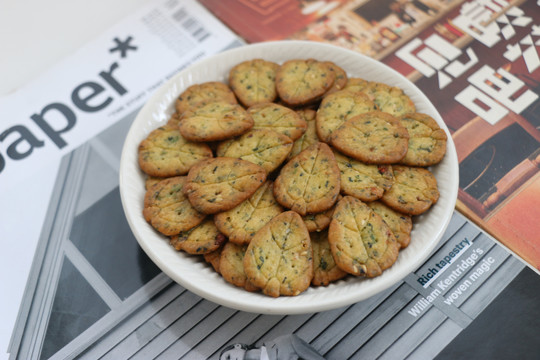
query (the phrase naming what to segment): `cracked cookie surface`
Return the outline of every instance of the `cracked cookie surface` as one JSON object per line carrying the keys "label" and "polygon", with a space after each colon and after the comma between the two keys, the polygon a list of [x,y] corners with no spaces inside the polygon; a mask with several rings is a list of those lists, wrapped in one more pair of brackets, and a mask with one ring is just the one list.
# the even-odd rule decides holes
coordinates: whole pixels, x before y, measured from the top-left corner
{"label": "cracked cookie surface", "polygon": [[340,173],[333,153],[329,146],[320,142],[309,147],[294,157],[282,168],[280,173],[275,182],[274,188],[274,192],[276,199],[281,205],[299,213],[301,216],[311,213],[318,213],[329,209],[335,202],[339,194],[340,184]]}
{"label": "cracked cookie surface", "polygon": [[412,113],[401,116],[400,120],[407,130],[409,134],[408,150],[405,156],[399,163],[411,166],[420,166],[424,167],[434,165],[440,162],[443,158],[446,152],[447,135],[439,126],[435,120],[430,115],[419,113]]}
{"label": "cracked cookie surface", "polygon": [[264,294],[274,297],[282,295],[295,296],[306,290],[309,286],[313,276],[313,251],[309,234],[300,216],[292,211],[287,211],[275,217],[258,231],[248,246],[244,259],[244,269],[249,281],[257,287],[261,288]]}
{"label": "cracked cookie surface", "polygon": [[171,237],[170,244],[177,250],[186,252],[193,255],[202,255],[213,252],[220,248],[227,240],[225,236],[218,231],[212,219],[207,219],[196,227]]}
{"label": "cracked cookie surface", "polygon": [[180,116],[186,111],[217,101],[223,101],[230,104],[237,104],[236,98],[233,92],[226,84],[219,82],[207,82],[200,84],[195,84],[188,87],[178,98],[175,103],[175,107]]}
{"label": "cracked cookie surface", "polygon": [[379,201],[375,201],[368,203],[369,207],[382,217],[385,222],[390,228],[399,244],[402,249],[407,247],[410,242],[411,238],[411,233],[413,225],[411,216],[398,212],[385,205],[385,204]]}
{"label": "cracked cookie surface", "polygon": [[345,196],[337,204],[329,230],[328,238],[333,256],[338,267],[348,273],[358,276],[374,277],[380,275],[396,261],[400,246],[389,227],[382,218],[361,201],[351,196]]}
{"label": "cracked cookie surface", "polygon": [[266,179],[266,171],[261,167],[245,160],[223,157],[217,157],[199,163],[192,167],[189,172],[184,187],[184,192],[188,198],[193,207],[202,213],[211,214],[228,210],[238,205],[249,197],[263,184]]}
{"label": "cracked cookie surface", "polygon": [[288,156],[293,146],[293,141],[287,136],[269,129],[253,129],[239,137],[225,141],[219,144],[216,154],[221,157],[229,157],[238,158],[249,161],[262,167],[269,173],[279,167]]}
{"label": "cracked cookie surface", "polygon": [[221,232],[228,236],[229,241],[240,245],[247,244],[251,241],[256,232],[272,219],[283,211],[283,208],[278,204],[273,195],[273,182],[267,181],[250,197],[240,204],[232,209],[216,214],[214,218],[216,225]]}
{"label": "cracked cookie surface", "polygon": [[303,105],[317,100],[327,92],[334,83],[336,75],[335,71],[330,70],[327,63],[318,61],[313,59],[297,59],[287,61],[281,65],[277,72],[276,79],[276,88],[280,99],[289,105],[294,106]]}
{"label": "cracked cookie surface", "polygon": [[391,188],[393,181],[392,165],[386,165],[366,164],[357,160],[336,152],[334,153],[341,175],[341,193],[353,196],[365,202],[377,200],[382,197],[385,191]]}
{"label": "cracked cookie surface", "polygon": [[325,142],[329,142],[333,132],[346,122],[349,119],[357,115],[376,110],[377,108],[372,100],[365,94],[361,92],[355,92],[343,90],[324,97],[317,112],[316,123],[318,137]]}
{"label": "cracked cookie surface", "polygon": [[249,114],[240,105],[227,103],[222,101],[217,101],[184,112],[178,126],[180,132],[186,139],[197,142],[203,142],[223,140],[240,135],[252,128],[254,124],[253,120]]}
{"label": "cracked cookie surface", "polygon": [[417,167],[412,167],[401,165],[393,165],[394,183],[391,189],[386,192],[380,200],[390,207],[399,212],[411,215],[418,215],[423,213],[436,203],[439,197],[439,193],[435,176],[428,169]]}
{"label": "cracked cookie surface", "polygon": [[261,103],[273,102],[277,98],[277,93],[275,84],[276,74],[279,65],[273,62],[267,61],[260,59],[246,61],[241,63],[232,68],[229,74],[229,85],[242,104],[247,107]]}
{"label": "cracked cookie surface", "polygon": [[169,236],[178,234],[183,231],[186,231],[200,224],[206,216],[193,208],[187,198],[183,193],[183,188],[186,181],[186,177],[180,176],[178,177],[173,177],[158,181],[148,189],[145,195],[144,202],[143,216],[154,228],[163,234]]}
{"label": "cracked cookie surface", "polygon": [[416,109],[413,101],[398,87],[391,86],[383,83],[356,78],[349,81],[345,88],[351,90],[362,91],[372,99],[380,111],[386,112],[396,116],[400,116],[409,113],[414,113]]}
{"label": "cracked cookie surface", "polygon": [[270,129],[287,136],[293,141],[301,137],[307,128],[307,123],[293,110],[281,105],[273,103],[266,103],[252,106],[253,107],[248,108],[248,112],[251,116],[254,122],[254,129]]}
{"label": "cracked cookie surface", "polygon": [[392,164],[397,162],[403,158],[407,152],[409,135],[406,129],[397,118],[387,113],[379,111],[373,111],[352,117],[336,130],[332,133],[331,142],[334,147],[344,154],[368,164]]}
{"label": "cracked cookie surface", "polygon": [[206,144],[196,143],[186,140],[180,133],[178,129],[172,126],[166,125],[153,130],[140,144],[138,150],[138,160],[140,168],[149,175],[157,177],[168,177],[186,174],[193,165],[199,161],[213,157],[211,149]]}

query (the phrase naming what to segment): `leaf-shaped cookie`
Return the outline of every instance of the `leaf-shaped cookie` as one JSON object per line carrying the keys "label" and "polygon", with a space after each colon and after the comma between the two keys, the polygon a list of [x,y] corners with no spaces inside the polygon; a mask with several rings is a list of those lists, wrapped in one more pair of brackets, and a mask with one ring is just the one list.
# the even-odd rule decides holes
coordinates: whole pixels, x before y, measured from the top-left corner
{"label": "leaf-shaped cookie", "polygon": [[380,110],[391,114],[395,116],[400,116],[408,113],[412,113],[416,111],[413,101],[399,88],[380,83],[375,83],[371,82],[373,89],[369,88],[366,92],[373,100]]}
{"label": "leaf-shaped cookie", "polygon": [[177,127],[166,125],[153,130],[140,144],[138,150],[138,159],[140,167],[144,172],[152,176],[163,177],[182,175],[186,174],[193,165],[198,162],[213,157],[212,152],[208,145],[189,141],[184,138],[180,133]]}
{"label": "leaf-shaped cookie", "polygon": [[273,102],[277,96],[275,85],[276,72],[280,65],[272,62],[260,59],[246,61],[241,63],[232,68],[229,74],[229,83],[233,91],[243,105],[247,107],[260,103]]}
{"label": "leaf-shaped cookie", "polygon": [[239,137],[225,141],[219,144],[217,151],[217,156],[238,158],[249,161],[262,167],[269,173],[276,169],[287,157],[293,145],[292,140],[287,136],[269,129],[253,129]]}
{"label": "leaf-shaped cookie", "polygon": [[361,275],[369,277],[374,277],[379,275],[396,261],[400,246],[389,227],[382,218],[361,201],[351,196],[345,196],[337,204],[328,232],[328,238],[333,256],[337,264],[342,270],[354,275]]}
{"label": "leaf-shaped cookie", "polygon": [[199,211],[208,214],[213,214],[219,212],[228,210],[238,205],[252,195],[266,179],[266,171],[261,167],[245,160],[223,157],[219,157],[200,162],[191,168],[187,176],[186,183],[184,187],[184,191],[193,207]]}
{"label": "leaf-shaped cookie", "polygon": [[400,88],[391,86],[383,83],[356,78],[354,79],[350,79],[345,88],[349,90],[362,91],[372,99],[380,111],[389,113],[395,116],[399,116],[410,113],[414,113],[416,110],[414,103]]}
{"label": "leaf-shaped cookie", "polygon": [[279,97],[289,105],[296,106],[306,104],[317,100],[328,91],[334,83],[336,75],[335,71],[330,70],[328,63],[322,62],[312,59],[296,59],[287,61],[281,65],[277,72],[276,79],[276,86]]}
{"label": "leaf-shaped cookie", "polygon": [[167,236],[179,234],[180,232],[189,230],[201,223],[206,216],[193,208],[187,198],[183,193],[183,187],[186,181],[186,177],[181,176],[164,179],[159,181],[150,187],[145,194],[143,214],[144,218],[157,230]]}
{"label": "leaf-shaped cookie", "polygon": [[341,175],[341,192],[345,194],[353,196],[363,201],[373,201],[381,198],[386,190],[390,189],[393,183],[393,175],[391,165],[385,165],[367,164],[341,154],[337,152],[334,153]]}
{"label": "leaf-shaped cookie", "polygon": [[298,139],[305,131],[307,127],[306,122],[293,110],[281,105],[272,103],[266,103],[264,104],[255,105],[248,108],[248,112],[253,119],[254,123],[253,129],[270,129],[285,135],[294,140]]}
{"label": "leaf-shaped cookie", "polygon": [[411,234],[413,224],[411,216],[398,212],[392,209],[383,203],[379,201],[374,201],[369,203],[368,202],[368,206],[383,218],[383,219],[390,228],[400,245],[402,249],[407,247],[410,242],[411,238],[410,234]]}
{"label": "leaf-shaped cookie", "polygon": [[292,211],[287,211],[275,217],[258,231],[248,246],[244,259],[244,270],[250,282],[261,289],[264,294],[274,297],[282,295],[298,295],[309,287],[313,274],[313,253],[308,232],[300,216]]}
{"label": "leaf-shaped cookie", "polygon": [[319,107],[316,118],[317,133],[322,142],[329,142],[333,132],[349,119],[357,115],[376,110],[377,108],[372,100],[365,94],[361,92],[354,92],[346,90],[342,90],[325,96]]}
{"label": "leaf-shaped cookie", "polygon": [[313,255],[314,275],[311,283],[315,286],[325,286],[344,277],[348,274],[340,269],[336,264],[332,255],[329,242],[328,241],[328,234],[327,230],[319,232],[314,232],[310,233],[310,236],[313,249]]}
{"label": "leaf-shaped cookie", "polygon": [[251,117],[240,105],[232,104],[222,101],[217,101],[184,112],[178,125],[181,134],[188,140],[199,142],[224,140],[236,136],[240,135],[252,128],[254,123]]}
{"label": "leaf-shaped cookie", "polygon": [[226,84],[219,82],[204,82],[206,83],[190,85],[177,99],[175,105],[177,112],[181,115],[186,111],[217,101],[224,101],[230,104],[237,104],[236,98],[233,92]]}
{"label": "leaf-shaped cookie", "polygon": [[419,113],[413,113],[400,116],[400,121],[406,128],[409,134],[408,150],[405,157],[399,163],[411,166],[430,166],[439,163],[443,158],[446,152],[447,135],[439,126],[435,120],[430,115]]}
{"label": "leaf-shaped cookie", "polygon": [[216,225],[220,231],[229,237],[229,241],[240,245],[249,243],[256,232],[275,216],[279,214],[283,211],[282,207],[275,201],[273,194],[273,182],[267,181],[249,198],[233,209],[216,214],[214,218]]}
{"label": "leaf-shaped cookie", "polygon": [[392,168],[394,176],[394,185],[382,196],[381,201],[393,209],[402,213],[413,215],[419,215],[426,211],[434,204],[438,201],[439,193],[435,176],[428,169],[417,167],[412,167],[401,165],[393,165]]}
{"label": "leaf-shaped cookie", "polygon": [[293,158],[282,168],[280,174],[275,182],[274,189],[274,193],[278,202],[282,205],[303,215],[321,212],[331,207],[335,202],[339,194],[340,184],[340,175],[338,167],[332,151],[328,145],[320,142],[309,147]]}
{"label": "leaf-shaped cookie", "polygon": [[249,282],[245,274],[243,263],[244,258],[247,247],[247,245],[239,245],[229,242],[224,245],[222,252],[221,252],[219,272],[226,281],[236,286],[245,288],[248,291],[258,291],[259,289]]}
{"label": "leaf-shaped cookie", "polygon": [[387,113],[379,111],[374,111],[362,114],[349,119],[345,123],[332,133],[330,140],[333,146],[341,152],[365,163],[386,164],[391,164],[400,161],[405,155],[407,151],[409,134],[406,129],[397,118]]}
{"label": "leaf-shaped cookie", "polygon": [[324,95],[328,95],[334,92],[342,90],[346,85],[348,81],[348,77],[346,72],[345,70],[334,63],[329,61],[324,62],[328,65],[329,70],[335,73],[335,79],[333,84],[330,88]]}
{"label": "leaf-shaped cookie", "polygon": [[194,255],[201,255],[213,252],[220,248],[226,241],[226,237],[218,231],[212,219],[207,219],[198,226],[194,228],[171,237],[170,243],[175,249],[179,251],[181,250]]}

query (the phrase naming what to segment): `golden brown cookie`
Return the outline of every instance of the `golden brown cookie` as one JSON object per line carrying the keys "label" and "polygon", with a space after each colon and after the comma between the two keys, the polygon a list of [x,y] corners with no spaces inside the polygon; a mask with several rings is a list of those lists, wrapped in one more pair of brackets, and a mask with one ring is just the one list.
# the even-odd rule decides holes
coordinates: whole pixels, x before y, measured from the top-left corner
{"label": "golden brown cookie", "polygon": [[301,217],[304,221],[309,232],[319,232],[327,228],[331,220],[332,215],[335,207],[331,207],[331,208],[323,212],[311,214],[307,214]]}
{"label": "golden brown cookie", "polygon": [[228,236],[230,242],[241,245],[249,243],[257,231],[265,225],[269,221],[283,211],[282,207],[275,201],[273,194],[273,182],[267,181],[250,197],[239,205],[227,211],[216,214],[214,218],[216,225],[221,232]]}
{"label": "golden brown cookie", "polygon": [[254,122],[251,116],[240,105],[232,104],[222,101],[218,101],[185,111],[178,126],[180,132],[187,140],[198,142],[216,141],[231,138],[243,134],[253,127]]}
{"label": "golden brown cookie", "polygon": [[414,113],[416,110],[415,106],[412,100],[404,93],[402,89],[378,82],[370,81],[363,90],[375,103],[380,110],[391,114],[395,116],[400,116],[409,113]]}
{"label": "golden brown cookie", "polygon": [[313,249],[313,259],[314,275],[312,281],[312,285],[317,286],[325,286],[346,276],[348,274],[337,266],[332,255],[329,242],[328,241],[328,233],[325,229],[324,231],[310,233],[311,242]]}
{"label": "golden brown cookie", "polygon": [[161,181],[155,184],[146,191],[144,202],[143,216],[154,228],[163,234],[169,236],[178,234],[183,231],[186,231],[200,224],[204,220],[205,215],[195,210],[191,205],[183,193],[183,188],[185,185],[186,177],[172,177]]}
{"label": "golden brown cookie", "polygon": [[292,211],[287,211],[275,217],[258,231],[248,246],[244,259],[244,270],[249,281],[257,287],[261,288],[264,294],[274,297],[282,295],[291,296],[298,295],[309,287],[313,274],[313,252],[309,234],[300,216]]}
{"label": "golden brown cookie", "polygon": [[249,282],[244,271],[243,261],[247,247],[247,245],[239,245],[229,242],[225,244],[221,253],[220,264],[220,273],[226,281],[238,287],[242,287],[249,291],[258,291],[259,289]]}
{"label": "golden brown cookie", "polygon": [[353,77],[355,78],[349,78],[346,85],[345,84],[344,90],[349,90],[355,92],[364,92],[367,88],[370,82],[366,80],[361,78],[357,78]]}
{"label": "golden brown cookie", "polygon": [[214,270],[219,274],[220,272],[219,265],[220,267],[220,261],[221,253],[223,249],[223,245],[217,249],[213,251],[203,254],[204,260],[211,265]]}
{"label": "golden brown cookie", "polygon": [[400,246],[389,227],[382,218],[361,201],[351,196],[345,196],[338,203],[329,227],[328,237],[333,257],[339,268],[348,273],[358,276],[374,277],[379,275],[396,261]]}
{"label": "golden brown cookie", "polygon": [[407,154],[400,162],[405,165],[414,166],[430,166],[439,163],[443,158],[446,152],[447,135],[439,126],[435,120],[430,115],[419,113],[411,113],[400,117],[401,122],[406,128],[409,134],[409,142]]}
{"label": "golden brown cookie", "polygon": [[301,136],[301,137],[295,140],[291,151],[288,156],[289,159],[298,154],[305,149],[310,146],[320,141],[319,140],[316,130],[316,116],[317,112],[312,109],[306,108],[306,109],[297,110],[297,114],[306,122],[307,126],[306,130]]}
{"label": "golden brown cookie", "polygon": [[391,114],[395,116],[400,116],[409,113],[414,113],[416,110],[414,103],[400,88],[391,86],[383,83],[373,81],[369,81],[359,78],[350,78],[346,84],[345,89],[353,91],[361,91],[367,94],[375,103],[380,110]]}
{"label": "golden brown cookie", "polygon": [[320,142],[309,147],[293,158],[282,168],[280,173],[275,182],[274,189],[274,194],[278,202],[285,207],[297,212],[302,216],[308,213],[318,213],[329,209],[336,201],[340,187],[340,173],[333,153],[329,146]]}
{"label": "golden brown cookie", "polygon": [[168,177],[186,174],[195,163],[213,156],[212,152],[207,144],[196,143],[186,140],[180,133],[178,129],[171,126],[166,125],[153,130],[140,144],[138,150],[138,160],[140,168],[149,175],[157,177]]}
{"label": "golden brown cookie", "polygon": [[337,91],[344,89],[347,83],[348,79],[348,77],[344,69],[340,67],[334,63],[329,61],[324,62],[328,65],[329,70],[335,72],[335,79],[333,84],[330,88],[325,94],[325,96]]}
{"label": "golden brown cookie", "polygon": [[390,114],[379,111],[373,111],[356,116],[350,119],[332,133],[331,142],[334,147],[344,154],[368,164],[390,164],[398,162],[405,156],[408,146],[408,132],[398,119]]}
{"label": "golden brown cookie", "polygon": [[253,129],[237,138],[227,140],[223,142],[218,146],[216,154],[221,157],[229,157],[238,158],[249,161],[262,167],[269,173],[279,167],[287,157],[290,152],[294,142],[287,136],[269,129]]}
{"label": "golden brown cookie", "polygon": [[402,249],[407,247],[410,242],[411,238],[410,234],[411,234],[413,224],[411,216],[398,212],[390,208],[383,203],[379,201],[369,202],[368,206],[382,217],[385,222],[390,228],[396,239],[400,245]]}
{"label": "golden brown cookie", "polygon": [[342,90],[324,97],[318,110],[316,124],[318,137],[325,142],[329,142],[333,132],[346,122],[349,118],[371,111],[377,110],[377,108],[367,95],[361,92],[353,92],[346,90]]}
{"label": "golden brown cookie", "polygon": [[366,164],[355,159],[346,156],[335,151],[334,153],[341,175],[341,193],[353,196],[365,202],[373,201],[381,198],[386,190],[390,189],[393,183],[393,175],[391,165],[386,165]]}
{"label": "golden brown cookie", "polygon": [[145,190],[146,190],[150,189],[153,185],[167,178],[149,176],[146,178],[145,185]]}
{"label": "golden brown cookie", "polygon": [[223,157],[218,157],[201,162],[192,167],[187,176],[186,183],[184,187],[184,191],[193,207],[202,213],[211,214],[228,210],[233,208],[241,203],[252,195],[264,182],[266,178],[266,171],[261,167],[245,160]]}
{"label": "golden brown cookie", "polygon": [[207,82],[200,84],[196,84],[189,87],[179,96],[175,103],[176,110],[181,116],[185,111],[218,101],[223,101],[230,104],[237,104],[236,98],[233,92],[226,84],[219,82]]}
{"label": "golden brown cookie", "polygon": [[232,68],[229,74],[229,85],[242,104],[247,107],[262,103],[272,102],[277,98],[277,93],[275,84],[276,74],[279,65],[273,62],[260,59],[245,61]]}
{"label": "golden brown cookie", "polygon": [[318,61],[313,59],[297,59],[287,61],[281,65],[277,72],[276,79],[276,88],[280,99],[290,106],[297,106],[307,104],[316,101],[329,90],[334,83],[336,75],[335,71],[330,70],[327,63]]}
{"label": "golden brown cookie", "polygon": [[177,128],[180,121],[181,116],[180,115],[178,112],[174,112],[176,113],[173,113],[167,122],[167,124],[166,125]]}
{"label": "golden brown cookie", "polygon": [[171,237],[170,244],[177,250],[186,252],[193,255],[201,255],[215,251],[221,247],[227,240],[225,236],[218,231],[212,219],[207,219],[196,227]]}
{"label": "golden brown cookie", "polygon": [[436,203],[439,197],[439,193],[435,176],[428,170],[424,168],[404,166],[402,165],[393,165],[394,183],[391,189],[386,192],[380,200],[391,208],[399,212],[411,215],[418,215],[428,210],[432,205]]}
{"label": "golden brown cookie", "polygon": [[298,139],[305,132],[307,125],[305,121],[294,111],[284,106],[272,103],[266,103],[253,106],[247,109],[254,122],[254,129],[270,129],[283,134],[294,140]]}
{"label": "golden brown cookie", "polygon": [[[309,232],[318,232],[322,231],[328,227],[332,219],[332,216],[335,209],[335,204],[329,209],[319,213],[309,214],[302,216],[302,218]],[[338,195],[337,202],[343,197],[340,195]]]}

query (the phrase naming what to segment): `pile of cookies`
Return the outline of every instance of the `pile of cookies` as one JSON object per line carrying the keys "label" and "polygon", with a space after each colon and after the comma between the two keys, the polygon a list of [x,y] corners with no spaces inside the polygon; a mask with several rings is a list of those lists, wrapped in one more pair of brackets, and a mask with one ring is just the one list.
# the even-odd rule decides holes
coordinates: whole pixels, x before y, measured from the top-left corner
{"label": "pile of cookies", "polygon": [[278,64],[260,59],[241,62],[230,70],[228,83],[208,82],[190,86],[175,100],[176,111],[167,123],[151,132],[139,145],[139,166],[148,176],[143,216],[156,230],[167,237],[176,250],[203,257],[226,281],[250,291],[259,291],[272,297],[297,295],[312,286],[325,286],[346,276],[376,277],[396,261],[400,249],[408,245],[413,224],[412,217],[423,213],[438,201],[439,194],[435,177],[427,168],[441,161],[446,151],[446,134],[430,116],[416,112],[414,103],[401,89],[382,83],[347,77],[346,71],[332,62],[312,59],[297,59]]}

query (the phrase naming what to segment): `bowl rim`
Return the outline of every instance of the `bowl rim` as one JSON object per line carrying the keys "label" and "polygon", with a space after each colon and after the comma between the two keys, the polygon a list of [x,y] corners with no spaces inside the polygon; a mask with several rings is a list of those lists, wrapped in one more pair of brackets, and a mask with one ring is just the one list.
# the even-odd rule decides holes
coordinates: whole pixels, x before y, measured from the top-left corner
{"label": "bowl rim", "polygon": [[[181,286],[206,299],[231,308],[249,312],[280,315],[310,313],[334,309],[366,299],[398,283],[422,264],[440,241],[452,217],[457,199],[458,187],[458,163],[456,150],[448,129],[437,110],[424,93],[397,71],[380,62],[365,55],[329,44],[300,40],[283,40],[266,42],[247,45],[225,51],[196,62],[177,73],[158,88],[154,92],[138,113],[127,134],[122,151],[119,174],[119,183],[122,206],[130,228],[142,249],[159,268]],[[414,257],[414,262],[401,265],[399,271],[390,271],[392,267],[376,278],[359,280],[368,284],[361,294],[344,294],[340,297],[324,297],[324,290],[331,287],[318,287],[314,291],[322,288],[323,296],[315,296],[316,304],[306,303],[302,297],[306,292],[294,297],[285,297],[273,298],[257,293],[250,293],[225,282],[232,292],[246,296],[225,298],[212,288],[203,288],[185,276],[181,276],[169,260],[171,256],[165,258],[158,247],[142,234],[140,226],[151,227],[146,221],[141,222],[142,212],[137,215],[131,205],[134,200],[129,191],[133,186],[133,159],[140,141],[141,124],[146,123],[150,130],[151,124],[157,126],[165,121],[166,103],[172,104],[175,97],[189,85],[196,82],[193,78],[194,71],[226,63],[232,58],[244,56],[245,60],[259,57],[248,54],[270,51],[297,51],[307,48],[314,52],[320,51],[326,54],[339,53],[346,58],[356,59],[367,66],[383,69],[391,78],[399,79],[398,83],[408,85],[404,90],[414,91],[428,111],[423,111],[430,114],[447,134],[447,152],[444,160],[449,172],[449,179],[444,179],[449,185],[449,189],[445,196],[444,218],[438,222],[436,233],[431,235],[432,239],[419,255]],[[190,255],[177,252],[167,243],[171,253],[190,260]],[[163,113],[157,117],[153,112],[156,108]],[[162,236],[152,229],[157,238]],[[331,285],[334,290],[339,282]],[[145,175],[138,169],[140,177]]]}

